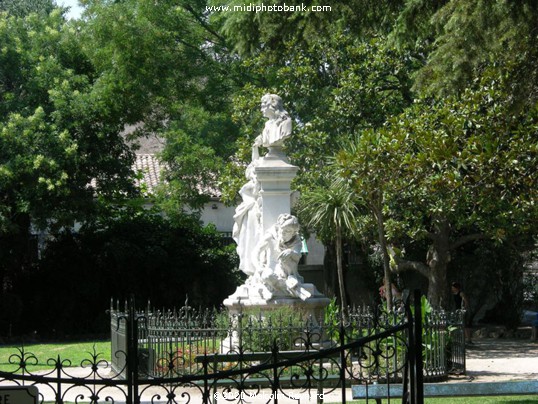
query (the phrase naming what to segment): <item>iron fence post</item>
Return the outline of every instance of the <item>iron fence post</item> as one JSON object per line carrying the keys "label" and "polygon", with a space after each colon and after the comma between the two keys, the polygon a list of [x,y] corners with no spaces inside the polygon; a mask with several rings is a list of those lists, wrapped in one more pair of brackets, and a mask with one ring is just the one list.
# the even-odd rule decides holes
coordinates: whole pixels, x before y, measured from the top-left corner
{"label": "iron fence post", "polygon": [[[207,379],[208,371],[208,363],[207,353],[204,358],[204,360],[202,364],[203,366],[203,372],[204,376],[203,385],[204,390],[203,391],[203,403],[205,404],[209,404],[211,403],[210,398],[210,390],[208,384],[208,377]],[[216,394],[214,394],[213,399],[213,403],[217,403]],[[214,372],[216,373],[215,369]]]}
{"label": "iron fence post", "polygon": [[318,395],[317,400],[317,404],[323,404],[324,400],[323,399],[323,383],[322,378],[323,380],[323,363],[324,363],[322,358],[320,358],[319,361],[319,377],[317,385],[317,389]]}
{"label": "iron fence post", "polygon": [[273,392],[273,402],[274,404],[278,404],[278,393],[280,385],[279,381],[278,368],[278,355],[279,349],[275,339],[273,342],[272,351],[273,376],[273,384],[272,388]]}
{"label": "iron fence post", "polygon": [[[342,399],[342,403],[346,403],[346,360],[345,353],[344,349],[340,349],[340,359],[341,363],[340,374],[340,380],[342,384],[341,395]],[[340,327],[340,347],[343,347],[345,344],[345,330],[344,317],[341,312]]]}
{"label": "iron fence post", "polygon": [[424,404],[423,387],[423,369],[422,346],[422,316],[421,297],[421,293],[418,289],[414,291],[414,308],[415,312],[414,317],[414,341],[415,345],[414,349],[415,357],[414,369],[415,399],[414,404]]}
{"label": "iron fence post", "polygon": [[407,351],[405,357],[405,365],[403,371],[403,385],[402,404],[409,404],[413,402],[414,398],[414,378],[413,374],[414,362],[414,347],[413,322],[413,318],[410,303],[410,296],[408,290],[404,290],[403,299],[407,329],[406,327],[407,337],[407,344],[408,342]]}
{"label": "iron fence post", "polygon": [[56,369],[56,374],[58,379],[56,395],[56,403],[59,404],[63,404],[62,393],[61,372],[61,360],[60,355],[57,356]]}
{"label": "iron fence post", "polygon": [[465,335],[465,312],[463,311],[460,316],[460,320],[462,336],[463,336],[462,341],[462,350],[461,348],[462,356],[462,362],[463,374],[467,373],[466,372],[466,356]]}
{"label": "iron fence post", "polygon": [[127,388],[127,404],[133,404],[133,379],[132,370],[134,366],[133,359],[134,354],[133,351],[133,341],[137,337],[133,338],[133,332],[134,314],[132,308],[131,301],[128,302],[130,303],[126,305],[127,312],[126,325],[125,324],[127,340],[126,349],[126,366]]}
{"label": "iron fence post", "polygon": [[126,361],[127,367],[126,371],[127,377],[127,404],[140,404],[140,400],[138,396],[138,367],[139,363],[138,356],[138,323],[135,308],[135,301],[134,296],[131,295],[128,306],[128,315],[126,321],[126,332],[128,340],[127,347],[127,357]]}

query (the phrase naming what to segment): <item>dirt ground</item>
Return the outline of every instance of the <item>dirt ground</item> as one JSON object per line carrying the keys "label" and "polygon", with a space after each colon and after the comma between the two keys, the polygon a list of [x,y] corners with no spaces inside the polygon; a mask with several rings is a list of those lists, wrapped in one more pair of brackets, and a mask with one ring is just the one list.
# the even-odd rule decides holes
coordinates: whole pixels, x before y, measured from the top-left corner
{"label": "dirt ground", "polygon": [[451,380],[467,380],[471,382],[476,381],[486,382],[491,381],[526,380],[538,380],[538,342],[527,339],[517,339],[490,338],[486,339],[475,339],[473,345],[468,346],[466,356],[466,375],[451,377]]}

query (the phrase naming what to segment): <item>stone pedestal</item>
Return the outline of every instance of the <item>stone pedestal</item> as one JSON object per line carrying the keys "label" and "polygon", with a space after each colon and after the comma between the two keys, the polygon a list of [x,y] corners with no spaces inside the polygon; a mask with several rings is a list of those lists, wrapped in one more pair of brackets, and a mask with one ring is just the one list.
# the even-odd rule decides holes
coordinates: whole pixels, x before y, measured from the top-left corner
{"label": "stone pedestal", "polygon": [[269,313],[282,307],[289,307],[301,314],[301,316],[305,321],[310,317],[316,320],[323,317],[323,312],[326,306],[330,303],[330,299],[320,293],[313,284],[306,283],[301,285],[313,295],[305,300],[288,296],[276,296],[270,299],[266,300],[259,294],[252,293],[253,289],[247,285],[243,285],[239,286],[234,294],[225,299],[223,303],[228,309],[231,314],[238,314],[247,309],[257,308],[263,313]]}
{"label": "stone pedestal", "polygon": [[280,147],[272,147],[267,155],[261,159],[260,164],[255,167],[255,173],[261,187],[260,193],[262,200],[262,226],[263,232],[267,231],[271,226],[275,224],[279,215],[283,213],[290,213],[291,209],[291,190],[290,186],[291,182],[295,177],[299,167],[291,165],[282,151]]}

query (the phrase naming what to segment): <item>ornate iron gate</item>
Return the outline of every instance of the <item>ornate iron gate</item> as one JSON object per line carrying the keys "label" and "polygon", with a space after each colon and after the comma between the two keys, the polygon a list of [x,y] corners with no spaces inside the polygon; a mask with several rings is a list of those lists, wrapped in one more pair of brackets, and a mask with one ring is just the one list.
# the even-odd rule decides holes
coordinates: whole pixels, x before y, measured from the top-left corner
{"label": "ornate iron gate", "polygon": [[[156,403],[209,403],[218,400],[241,403],[250,401],[255,396],[264,395],[265,402],[277,403],[283,399],[295,401],[307,394],[321,404],[327,394],[338,394],[338,401],[344,403],[350,398],[348,388],[353,384],[379,383],[403,385],[402,403],[423,403],[422,333],[420,295],[417,291],[414,296],[414,310],[407,304],[401,308],[405,311],[404,321],[395,324],[390,317],[378,318],[377,333],[370,335],[358,335],[349,321],[340,321],[336,339],[325,345],[320,343],[325,340],[319,329],[304,329],[296,338],[296,350],[282,350],[275,338],[268,350],[256,352],[239,348],[232,353],[210,352],[198,353],[193,357],[181,352],[169,352],[157,361],[164,368],[160,377],[150,375],[140,344],[141,339],[138,330],[146,325],[147,318],[136,313],[133,300],[125,315],[117,318],[118,325],[124,327],[128,338],[125,348],[116,352],[123,357],[121,369],[115,369],[96,352],[78,366],[73,366],[70,361],[59,357],[47,361],[54,369],[47,372],[32,372],[31,367],[39,362],[34,355],[21,348],[11,356],[10,362],[18,365],[18,370],[11,372],[0,371],[0,385],[37,386],[40,393],[40,402],[53,401],[58,404],[69,402],[114,403],[138,404],[147,402]],[[197,371],[193,373],[185,361],[198,363]]]}

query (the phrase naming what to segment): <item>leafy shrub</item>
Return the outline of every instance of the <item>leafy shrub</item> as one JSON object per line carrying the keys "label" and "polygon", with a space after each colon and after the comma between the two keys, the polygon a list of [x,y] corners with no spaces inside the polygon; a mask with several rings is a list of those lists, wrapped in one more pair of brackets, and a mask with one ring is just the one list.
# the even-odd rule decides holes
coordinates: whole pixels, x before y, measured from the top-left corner
{"label": "leafy shrub", "polygon": [[173,307],[181,305],[188,295],[189,305],[220,306],[223,299],[234,291],[239,279],[236,269],[236,258],[233,246],[225,246],[222,238],[213,228],[200,226],[197,222],[190,220],[174,223],[158,215],[139,212],[132,216],[126,212],[115,218],[83,227],[78,233],[67,232],[59,235],[47,245],[39,264],[38,270],[19,279],[14,292],[24,296],[24,309],[17,325],[18,332],[26,332],[34,330],[43,335],[58,336],[69,334],[106,333],[110,327],[107,312],[112,298],[124,300],[133,295],[141,306],[149,300],[156,307]]}

